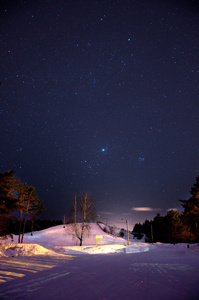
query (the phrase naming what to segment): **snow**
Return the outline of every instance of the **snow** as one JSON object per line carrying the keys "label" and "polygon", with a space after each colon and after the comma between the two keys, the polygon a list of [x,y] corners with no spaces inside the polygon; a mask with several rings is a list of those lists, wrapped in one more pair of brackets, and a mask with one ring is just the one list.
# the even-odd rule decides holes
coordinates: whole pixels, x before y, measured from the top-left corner
{"label": "snow", "polygon": [[3,244],[1,247],[0,252],[0,256],[6,257],[25,256],[40,255],[44,255],[57,256],[57,253],[53,251],[47,249],[39,245],[35,244]]}
{"label": "snow", "polygon": [[[191,299],[198,299],[199,257],[199,245],[176,244],[176,245],[158,243],[154,244],[145,243],[144,240],[136,240],[130,234],[130,243],[128,247],[126,239],[112,236],[102,231],[97,224],[91,224],[90,234],[85,236],[82,247],[78,246],[78,241],[73,237],[71,225],[61,225],[37,232],[24,234],[24,244],[17,244],[18,236],[14,236],[13,240],[1,241],[0,250],[0,299],[65,299],[69,300],[84,299],[98,300],[107,299]],[[101,244],[98,238],[96,247],[96,235],[102,235]]]}

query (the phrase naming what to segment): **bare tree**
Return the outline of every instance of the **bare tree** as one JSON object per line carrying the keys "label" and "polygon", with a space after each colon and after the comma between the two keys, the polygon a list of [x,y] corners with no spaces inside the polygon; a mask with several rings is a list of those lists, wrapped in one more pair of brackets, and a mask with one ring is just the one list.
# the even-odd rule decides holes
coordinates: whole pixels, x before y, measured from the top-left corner
{"label": "bare tree", "polygon": [[82,246],[85,232],[89,233],[89,227],[90,229],[89,223],[94,220],[95,216],[95,213],[94,200],[90,198],[90,196],[88,192],[78,197],[77,197],[76,193],[73,202],[71,212],[71,227],[75,236],[79,241],[80,242],[80,246]]}

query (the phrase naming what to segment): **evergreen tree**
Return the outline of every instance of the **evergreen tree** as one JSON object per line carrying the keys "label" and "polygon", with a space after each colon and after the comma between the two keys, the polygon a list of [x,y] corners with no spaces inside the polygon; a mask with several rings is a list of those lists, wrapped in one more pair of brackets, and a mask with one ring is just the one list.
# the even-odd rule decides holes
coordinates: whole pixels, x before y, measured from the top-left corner
{"label": "evergreen tree", "polygon": [[[18,241],[19,243],[23,243],[23,239],[25,231],[26,223],[28,219],[32,219],[36,216],[43,212],[46,208],[43,204],[42,206],[42,200],[39,199],[34,187],[30,186],[29,185],[28,187],[26,183],[20,183],[17,187],[16,192],[17,190],[18,198],[18,205],[17,209],[19,213],[19,237]],[[22,222],[23,224],[23,230],[22,227]]]}
{"label": "evergreen tree", "polygon": [[138,233],[142,233],[143,231],[142,232],[143,226],[141,223],[136,223],[134,226],[132,233],[133,232]]}
{"label": "evergreen tree", "polygon": [[194,234],[191,232],[190,227],[184,224],[182,220],[182,217],[180,213],[176,211],[171,210],[167,213],[166,220],[167,228],[168,242],[174,243],[179,242],[192,242],[196,238]]}
{"label": "evergreen tree", "polygon": [[14,171],[7,171],[4,173],[0,173],[0,236],[6,236],[6,234],[9,234],[9,225],[12,220],[13,222],[13,219],[12,212],[15,211],[17,203],[17,198],[15,193],[16,187],[19,182],[19,181],[14,174]]}
{"label": "evergreen tree", "polygon": [[160,213],[157,213],[156,217],[154,217],[154,219],[152,223],[153,237],[154,242],[167,242],[168,238],[168,228],[165,217],[160,215]]}
{"label": "evergreen tree", "polygon": [[22,242],[21,241],[22,226],[23,218],[23,212],[25,211],[26,207],[26,201],[28,198],[28,187],[26,183],[22,183],[17,186],[18,199],[18,206],[17,210],[19,214],[19,228],[18,239],[18,243]]}
{"label": "evergreen tree", "polygon": [[180,200],[184,209],[183,215],[183,219],[184,223],[188,226],[190,226],[192,233],[196,235],[197,238],[199,238],[199,228],[198,230],[199,222],[199,176],[196,177],[196,182],[191,189],[190,193],[191,195],[191,197],[187,200]]}

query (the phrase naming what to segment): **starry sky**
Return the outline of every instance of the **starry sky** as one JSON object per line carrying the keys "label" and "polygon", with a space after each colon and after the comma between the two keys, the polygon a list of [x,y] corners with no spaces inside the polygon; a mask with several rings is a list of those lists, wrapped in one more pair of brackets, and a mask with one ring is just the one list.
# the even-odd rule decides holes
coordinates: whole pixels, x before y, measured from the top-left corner
{"label": "starry sky", "polygon": [[199,28],[199,1],[113,0],[76,0],[4,1],[0,0],[0,7],[0,81],[0,130],[1,134],[0,151],[0,173],[12,169],[22,181],[34,186],[38,194],[48,209],[44,217],[54,219],[62,219],[64,214],[68,215],[74,194],[90,191],[92,197],[95,201],[98,218],[104,221],[122,223],[121,218],[128,219],[131,224],[153,218],[159,212],[164,216],[169,208],[180,208],[179,199],[188,199],[190,190],[199,172]]}

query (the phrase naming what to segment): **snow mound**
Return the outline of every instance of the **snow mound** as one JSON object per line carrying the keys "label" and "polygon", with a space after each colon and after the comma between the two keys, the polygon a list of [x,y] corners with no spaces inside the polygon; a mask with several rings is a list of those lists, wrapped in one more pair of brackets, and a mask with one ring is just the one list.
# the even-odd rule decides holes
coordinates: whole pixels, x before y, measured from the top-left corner
{"label": "snow mound", "polygon": [[60,255],[51,250],[49,250],[37,244],[3,244],[1,245],[0,246],[0,257],[5,257],[24,256],[43,255],[56,256]]}

